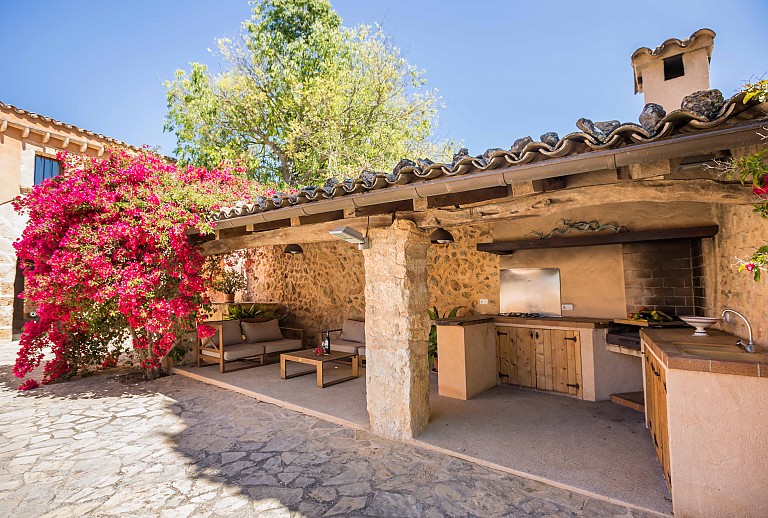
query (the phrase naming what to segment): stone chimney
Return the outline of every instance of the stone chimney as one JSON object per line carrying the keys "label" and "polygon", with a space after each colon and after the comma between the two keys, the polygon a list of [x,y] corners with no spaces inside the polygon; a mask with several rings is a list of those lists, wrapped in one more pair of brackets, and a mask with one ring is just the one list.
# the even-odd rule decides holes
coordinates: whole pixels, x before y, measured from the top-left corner
{"label": "stone chimney", "polygon": [[634,75],[634,83],[635,93],[643,93],[645,104],[650,103],[660,104],[667,113],[679,109],[683,98],[691,93],[710,89],[710,61],[714,44],[715,32],[705,27],[693,33],[687,40],[681,40],[674,38],[669,39],[653,50],[646,47],[639,48],[633,53],[631,58]]}

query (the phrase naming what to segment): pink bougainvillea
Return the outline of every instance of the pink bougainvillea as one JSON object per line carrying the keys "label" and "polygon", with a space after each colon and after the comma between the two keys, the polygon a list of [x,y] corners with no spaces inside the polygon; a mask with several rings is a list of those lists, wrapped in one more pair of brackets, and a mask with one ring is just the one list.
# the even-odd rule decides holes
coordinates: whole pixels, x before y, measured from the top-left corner
{"label": "pink bougainvillea", "polygon": [[[73,375],[82,365],[111,366],[127,342],[137,351],[150,378],[159,373],[160,362],[182,336],[203,320],[211,278],[203,272],[204,258],[198,245],[191,242],[187,234],[188,229],[212,232],[208,219],[211,210],[236,201],[251,199],[249,184],[237,166],[213,170],[191,167],[182,168],[149,151],[133,155],[117,149],[103,159],[60,156],[64,173],[39,185],[15,201],[15,209],[30,219],[21,239],[14,245],[25,276],[24,297],[36,304],[38,319],[25,324],[13,373],[22,378],[39,366],[48,347],[53,357],[45,363],[42,382],[47,383]],[[34,380],[27,380],[21,388],[32,388]]]}

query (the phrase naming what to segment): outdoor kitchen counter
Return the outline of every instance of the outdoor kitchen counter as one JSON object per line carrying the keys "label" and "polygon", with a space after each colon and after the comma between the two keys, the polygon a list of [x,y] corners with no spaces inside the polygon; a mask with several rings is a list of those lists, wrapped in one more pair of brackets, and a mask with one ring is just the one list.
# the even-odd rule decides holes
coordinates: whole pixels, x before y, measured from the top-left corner
{"label": "outdoor kitchen counter", "polygon": [[764,496],[768,481],[768,445],[759,430],[764,430],[768,417],[768,356],[764,353],[745,353],[735,345],[738,337],[718,331],[708,330],[710,336],[694,337],[692,328],[641,329],[645,389],[646,424],[665,476],[670,485],[675,516],[714,518],[723,516],[768,517],[768,500]]}
{"label": "outdoor kitchen counter", "polygon": [[468,315],[461,317],[447,318],[435,320],[434,323],[439,326],[466,326],[484,323],[507,324],[525,326],[537,326],[592,329],[599,329],[612,327],[614,324],[612,319],[589,318],[583,317],[541,317],[535,318],[513,317],[494,315]]}
{"label": "outdoor kitchen counter", "polygon": [[661,328],[659,329],[641,329],[641,336],[644,342],[667,368],[692,371],[760,377],[768,377],[768,353],[747,353],[735,345],[739,337],[717,330],[708,330],[709,336],[701,337],[692,336],[692,328]]}

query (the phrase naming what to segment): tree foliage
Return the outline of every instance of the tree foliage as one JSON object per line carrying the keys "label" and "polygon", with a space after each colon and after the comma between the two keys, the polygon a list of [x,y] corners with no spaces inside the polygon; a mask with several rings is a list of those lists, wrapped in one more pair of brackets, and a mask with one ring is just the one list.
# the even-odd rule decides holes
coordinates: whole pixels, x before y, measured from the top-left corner
{"label": "tree foliage", "polygon": [[[753,193],[758,199],[754,206],[754,211],[764,219],[768,218],[768,146],[754,153],[734,160],[727,164],[727,168],[729,177],[737,176],[743,184],[751,184]],[[738,270],[751,272],[755,281],[759,281],[763,272],[768,271],[768,245],[757,248],[749,257],[743,259],[737,258]],[[753,99],[763,102],[768,101],[768,80],[762,80],[745,85],[743,89],[745,93],[744,102],[748,102]]]}
{"label": "tree foliage", "polygon": [[440,101],[436,91],[426,89],[424,73],[411,65],[380,28],[363,25],[347,29],[327,0],[262,0],[254,4],[252,18],[245,22],[239,38],[218,40],[218,48],[226,68],[219,74],[212,74],[204,64],[192,63],[190,72],[178,70],[173,81],[166,82],[168,106],[166,129],[175,132],[178,138],[177,155],[181,161],[212,167],[224,159],[243,159],[254,177],[265,182],[280,180],[295,185],[322,182],[330,175],[352,177],[364,170],[386,170],[403,157],[431,156],[436,159],[445,157],[452,143],[431,141]]}
{"label": "tree foliage", "polygon": [[[88,366],[108,366],[114,364],[129,338],[150,378],[159,374],[160,362],[184,333],[194,329],[206,314],[211,277],[204,272],[204,260],[197,245],[190,242],[185,230],[195,228],[212,233],[207,214],[220,205],[249,197],[249,187],[240,170],[224,169],[180,168],[149,152],[133,155],[113,150],[107,159],[85,158],[62,155],[63,173],[34,187],[30,193],[15,199],[15,210],[30,217],[21,239],[14,244],[25,279],[24,297],[37,305],[38,320],[25,323],[14,372],[19,378],[27,375],[40,364],[49,346],[54,357],[45,363],[43,384],[68,377]],[[37,383],[28,381],[19,388],[33,388]]]}

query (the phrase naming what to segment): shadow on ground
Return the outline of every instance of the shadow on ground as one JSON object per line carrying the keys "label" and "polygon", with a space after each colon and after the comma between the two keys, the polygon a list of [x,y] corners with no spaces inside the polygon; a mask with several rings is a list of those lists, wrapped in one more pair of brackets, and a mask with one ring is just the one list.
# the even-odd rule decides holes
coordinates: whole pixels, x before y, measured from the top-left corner
{"label": "shadow on ground", "polygon": [[20,393],[9,365],[0,366],[0,445],[0,509],[0,514],[19,516],[62,516],[92,514],[153,514],[162,516],[219,515],[260,516],[302,516],[363,515],[376,516],[642,516],[640,512],[471,464],[457,459],[326,422],[178,376],[130,385],[121,384],[113,373],[74,380]]}

